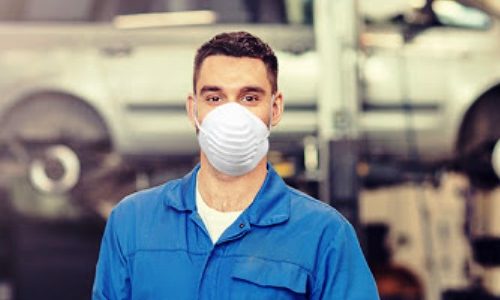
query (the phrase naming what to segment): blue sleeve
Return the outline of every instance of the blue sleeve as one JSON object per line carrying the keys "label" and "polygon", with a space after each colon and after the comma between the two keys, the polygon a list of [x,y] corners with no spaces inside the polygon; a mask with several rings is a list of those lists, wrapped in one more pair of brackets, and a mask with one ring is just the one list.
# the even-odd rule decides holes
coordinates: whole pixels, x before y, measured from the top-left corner
{"label": "blue sleeve", "polygon": [[123,246],[120,242],[116,224],[116,215],[114,210],[108,220],[102,241],[97,265],[92,294],[92,300],[119,300],[130,299],[130,278],[128,270],[128,264],[127,257],[123,250]]}
{"label": "blue sleeve", "polygon": [[339,231],[336,236],[323,251],[318,266],[315,283],[313,289],[311,299],[322,300],[332,299],[353,300],[375,300],[379,299],[377,288],[372,274],[367,264],[360,247],[354,230],[350,224],[346,223]]}

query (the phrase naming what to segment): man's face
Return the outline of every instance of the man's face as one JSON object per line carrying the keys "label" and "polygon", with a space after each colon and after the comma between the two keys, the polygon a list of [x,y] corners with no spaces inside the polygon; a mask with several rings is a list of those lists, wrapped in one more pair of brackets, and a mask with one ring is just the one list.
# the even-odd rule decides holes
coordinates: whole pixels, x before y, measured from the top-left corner
{"label": "man's face", "polygon": [[[187,103],[187,108],[190,119],[194,122],[193,118],[195,113],[193,102],[197,101],[198,116],[199,123],[203,122],[204,117],[213,109],[221,105],[231,102],[235,102],[247,108],[258,117],[266,124],[269,125],[271,112],[272,88],[268,76],[265,64],[259,59],[244,57],[236,57],[218,55],[206,57],[201,66],[196,84],[196,100],[194,96],[190,96]],[[277,92],[274,97],[272,124],[273,126],[277,124],[281,118],[282,106],[282,98],[281,93]]]}

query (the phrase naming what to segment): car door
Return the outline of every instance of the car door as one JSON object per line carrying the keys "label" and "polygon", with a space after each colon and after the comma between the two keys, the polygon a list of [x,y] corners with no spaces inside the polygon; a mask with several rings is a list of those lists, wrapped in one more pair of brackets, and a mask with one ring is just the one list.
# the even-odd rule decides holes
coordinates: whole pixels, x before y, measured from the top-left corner
{"label": "car door", "polygon": [[185,112],[185,101],[192,88],[192,62],[195,52],[195,44],[191,43],[189,39],[190,34],[188,29],[173,32],[167,29],[154,29],[128,30],[112,29],[109,39],[99,45],[101,58],[100,63],[104,80],[110,91],[110,95],[116,102],[122,118],[121,124],[126,127],[123,147],[126,152],[149,153],[170,151],[174,154],[196,150],[194,136],[194,130],[189,122]]}

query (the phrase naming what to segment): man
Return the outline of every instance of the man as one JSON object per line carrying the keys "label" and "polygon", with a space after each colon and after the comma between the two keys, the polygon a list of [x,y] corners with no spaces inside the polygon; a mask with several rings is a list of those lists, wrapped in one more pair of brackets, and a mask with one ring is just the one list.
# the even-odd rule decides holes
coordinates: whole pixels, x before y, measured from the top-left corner
{"label": "man", "polygon": [[183,178],[127,197],[113,211],[108,221],[102,243],[93,292],[93,299],[310,299],[374,300],[378,297],[373,278],[364,259],[352,227],[335,209],[287,186],[267,162],[268,137],[271,127],[278,124],[283,112],[283,97],[277,86],[278,63],[272,49],[256,37],[244,32],[218,34],[198,50],[195,60],[193,94],[188,97],[186,105],[188,115],[196,129],[200,147],[200,164]]}

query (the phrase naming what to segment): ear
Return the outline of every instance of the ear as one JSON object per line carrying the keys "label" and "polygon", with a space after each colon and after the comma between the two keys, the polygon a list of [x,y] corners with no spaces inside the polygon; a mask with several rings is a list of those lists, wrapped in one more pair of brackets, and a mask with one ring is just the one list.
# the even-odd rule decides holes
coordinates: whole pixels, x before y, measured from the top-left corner
{"label": "ear", "polygon": [[190,93],[187,98],[186,101],[186,109],[187,115],[192,125],[196,128],[195,117],[195,102],[194,104],[195,99],[193,95],[193,94]]}
{"label": "ear", "polygon": [[272,108],[272,120],[271,124],[273,127],[279,124],[280,121],[283,113],[284,107],[284,102],[282,93],[279,90],[275,95],[274,102]]}

